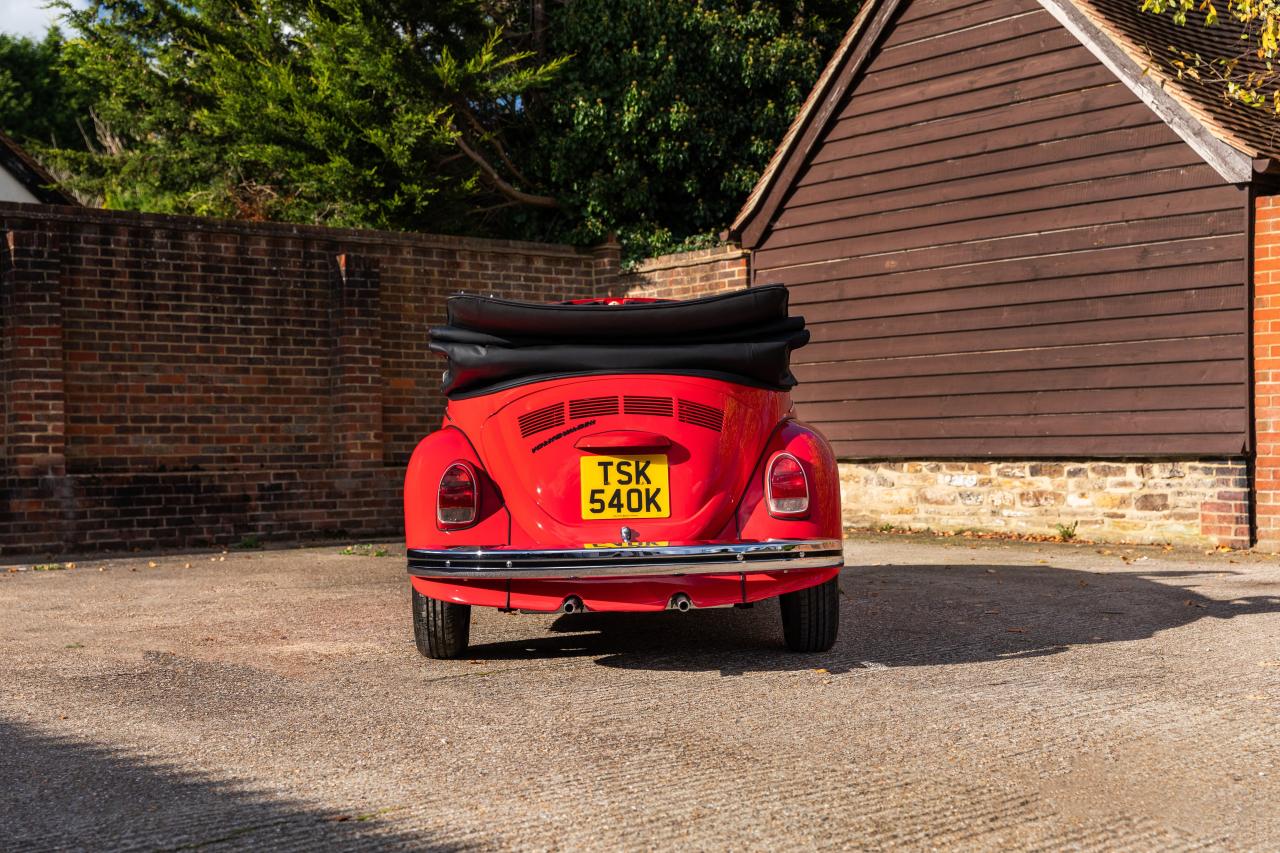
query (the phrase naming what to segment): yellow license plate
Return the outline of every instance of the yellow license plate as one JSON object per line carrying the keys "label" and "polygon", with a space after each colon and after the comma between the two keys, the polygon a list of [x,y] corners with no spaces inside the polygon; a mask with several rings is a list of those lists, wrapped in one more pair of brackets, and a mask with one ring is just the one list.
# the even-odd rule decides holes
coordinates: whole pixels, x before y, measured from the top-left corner
{"label": "yellow license plate", "polygon": [[639,541],[641,542],[619,543],[584,543],[584,549],[618,549],[633,548],[656,547],[665,547],[669,545],[669,541]]}
{"label": "yellow license plate", "polygon": [[670,516],[669,472],[667,456],[663,454],[644,455],[594,455],[581,457],[580,464],[582,519],[661,518]]}

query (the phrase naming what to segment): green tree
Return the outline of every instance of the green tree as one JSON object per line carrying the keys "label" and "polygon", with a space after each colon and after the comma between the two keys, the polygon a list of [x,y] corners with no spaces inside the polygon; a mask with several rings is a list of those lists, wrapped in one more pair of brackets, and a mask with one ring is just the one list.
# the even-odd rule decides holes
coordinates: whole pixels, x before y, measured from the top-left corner
{"label": "green tree", "polygon": [[536,146],[545,180],[569,212],[569,236],[587,243],[616,232],[630,257],[710,243],[740,207],[857,10],[857,3],[796,0],[572,0],[551,11],[548,22],[547,51],[572,57],[549,92],[531,106]]}
{"label": "green tree", "polygon": [[55,147],[79,148],[85,145],[84,123],[88,121],[89,97],[63,71],[61,60],[64,39],[58,29],[51,29],[42,40],[0,34],[0,130],[25,144]]}
{"label": "green tree", "polygon": [[594,242],[616,232],[630,257],[708,241],[732,219],[857,8],[845,0],[501,0],[95,0],[83,11],[64,3],[64,18],[75,34],[61,50],[67,77],[93,94],[93,149],[46,151],[79,191],[112,207],[344,225]]}
{"label": "green tree", "polygon": [[502,138],[521,118],[520,97],[548,82],[562,62],[536,62],[501,37],[501,22],[475,2],[390,0],[97,0],[81,11],[64,4],[65,18],[78,35],[67,44],[67,66],[84,85],[98,93],[95,112],[100,148],[87,154],[59,153],[79,190],[97,194],[110,207],[360,226],[466,232],[485,230],[485,212],[506,203],[552,208],[556,200],[523,187]]}

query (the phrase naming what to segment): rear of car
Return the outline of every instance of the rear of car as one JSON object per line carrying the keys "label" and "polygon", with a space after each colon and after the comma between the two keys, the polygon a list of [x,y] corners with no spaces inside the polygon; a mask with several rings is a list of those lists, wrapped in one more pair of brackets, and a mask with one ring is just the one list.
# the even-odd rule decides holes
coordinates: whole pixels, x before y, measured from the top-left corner
{"label": "rear of car", "polygon": [[410,462],[405,484],[406,534],[419,650],[431,657],[453,657],[467,646],[471,605],[546,612],[677,610],[742,605],[781,595],[787,644],[798,650],[819,650],[834,643],[838,613],[835,577],[841,567],[839,481],[828,442],[792,416],[789,353],[807,341],[802,319],[788,317],[784,288],[761,288],[693,301],[540,305],[474,297],[451,298],[448,325],[432,331],[432,347],[449,359],[444,388],[449,401],[443,428],[422,441]]}

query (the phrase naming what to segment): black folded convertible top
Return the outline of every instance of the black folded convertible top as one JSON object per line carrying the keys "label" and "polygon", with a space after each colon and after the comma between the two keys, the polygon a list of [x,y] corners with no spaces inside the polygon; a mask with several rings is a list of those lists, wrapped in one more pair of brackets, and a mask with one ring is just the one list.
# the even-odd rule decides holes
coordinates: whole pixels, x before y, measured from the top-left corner
{"label": "black folded convertible top", "polygon": [[788,293],[785,287],[769,286],[685,301],[609,304],[531,303],[468,295],[451,296],[447,305],[447,325],[431,329],[430,348],[449,359],[442,390],[452,399],[475,396],[519,384],[564,376],[624,373],[666,373],[707,376],[784,391],[797,383],[789,368],[789,353],[809,342],[802,317],[788,317]]}

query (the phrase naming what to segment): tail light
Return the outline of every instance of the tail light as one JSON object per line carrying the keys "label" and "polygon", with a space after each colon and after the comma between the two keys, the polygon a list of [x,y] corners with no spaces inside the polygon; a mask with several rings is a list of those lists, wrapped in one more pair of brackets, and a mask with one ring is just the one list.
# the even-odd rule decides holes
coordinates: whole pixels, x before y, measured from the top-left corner
{"label": "tail light", "polygon": [[439,529],[446,530],[464,528],[476,522],[478,511],[478,479],[475,469],[469,463],[458,461],[448,466],[440,480],[437,503],[437,518]]}
{"label": "tail light", "polygon": [[770,515],[780,518],[797,518],[807,515],[809,508],[809,489],[806,475],[802,465],[796,457],[786,452],[779,452],[772,457],[768,466],[766,476],[766,497]]}

